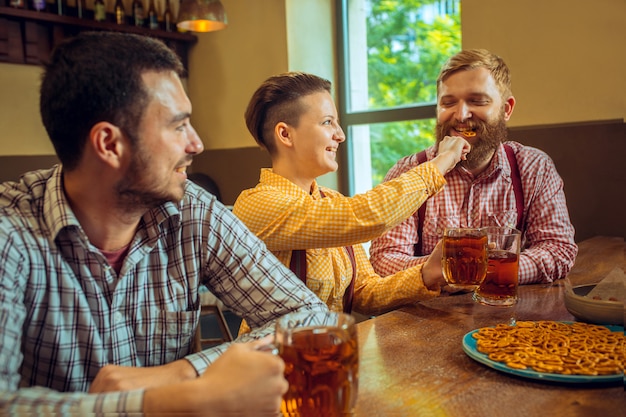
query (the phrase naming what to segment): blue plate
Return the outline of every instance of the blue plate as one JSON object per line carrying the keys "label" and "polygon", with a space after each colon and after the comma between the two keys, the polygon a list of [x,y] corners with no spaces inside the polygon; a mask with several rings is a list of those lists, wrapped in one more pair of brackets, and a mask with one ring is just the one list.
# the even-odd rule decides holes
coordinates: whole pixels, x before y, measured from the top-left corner
{"label": "blue plate", "polygon": [[[623,381],[624,375],[618,374],[591,376],[589,375],[566,375],[551,373],[538,372],[531,369],[520,370],[511,368],[501,362],[494,361],[488,358],[486,354],[482,353],[477,350],[477,341],[472,335],[480,330],[478,329],[465,334],[463,338],[462,346],[465,353],[474,360],[496,370],[506,373],[522,377],[539,380],[556,382],[589,384],[590,383],[613,383]],[[620,332],[624,332],[624,328],[620,326],[606,325],[611,331]]]}

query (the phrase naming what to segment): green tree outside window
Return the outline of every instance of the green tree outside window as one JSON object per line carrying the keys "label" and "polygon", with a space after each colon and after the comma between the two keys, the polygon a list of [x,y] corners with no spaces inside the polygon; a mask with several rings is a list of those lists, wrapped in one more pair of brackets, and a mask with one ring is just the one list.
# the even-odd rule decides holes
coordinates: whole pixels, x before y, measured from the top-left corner
{"label": "green tree outside window", "polygon": [[[368,0],[367,29],[368,69],[368,106],[370,110],[412,106],[416,103],[431,104],[436,103],[436,78],[443,63],[452,55],[461,50],[460,0]],[[433,118],[370,125],[370,139],[373,185],[380,184],[387,172],[400,158],[432,145],[434,141],[435,120]]]}

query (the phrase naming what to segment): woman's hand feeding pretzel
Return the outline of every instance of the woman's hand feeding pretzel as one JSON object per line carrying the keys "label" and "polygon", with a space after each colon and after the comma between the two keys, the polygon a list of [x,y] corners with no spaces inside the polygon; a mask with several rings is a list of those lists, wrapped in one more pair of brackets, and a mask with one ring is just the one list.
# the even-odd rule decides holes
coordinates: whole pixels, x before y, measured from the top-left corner
{"label": "woman's hand feeding pretzel", "polygon": [[460,160],[465,160],[467,155],[471,150],[471,145],[463,138],[456,136],[447,136],[439,143],[438,147],[437,156],[432,161],[441,173],[444,175],[455,167]]}

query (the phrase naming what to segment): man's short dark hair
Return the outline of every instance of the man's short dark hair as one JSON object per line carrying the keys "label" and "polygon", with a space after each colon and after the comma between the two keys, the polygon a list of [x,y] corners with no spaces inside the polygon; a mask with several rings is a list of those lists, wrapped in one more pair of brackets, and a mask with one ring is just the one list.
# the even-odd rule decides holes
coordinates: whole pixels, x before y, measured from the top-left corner
{"label": "man's short dark hair", "polygon": [[142,73],[149,71],[174,71],[180,76],[184,76],[184,68],[178,56],[161,41],[145,36],[111,32],[84,32],[65,41],[55,48],[49,61],[45,66],[40,92],[40,111],[43,123],[59,158],[66,170],[72,170],[77,166],[82,155],[88,134],[93,125],[102,121],[107,121],[119,127],[132,140],[137,137],[136,133],[149,97],[142,80]]}

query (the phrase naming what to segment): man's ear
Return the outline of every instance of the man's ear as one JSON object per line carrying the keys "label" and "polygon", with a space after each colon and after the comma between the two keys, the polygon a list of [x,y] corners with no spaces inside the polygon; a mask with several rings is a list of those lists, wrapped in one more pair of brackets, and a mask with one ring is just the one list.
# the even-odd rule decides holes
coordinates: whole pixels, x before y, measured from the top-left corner
{"label": "man's ear", "polygon": [[288,147],[292,147],[293,145],[291,134],[291,130],[290,126],[283,122],[279,122],[275,127],[274,131],[277,142],[278,142],[284,146]]}
{"label": "man's ear", "polygon": [[504,106],[504,116],[505,122],[509,120],[513,111],[516,102],[515,97],[511,96],[505,101]]}
{"label": "man's ear", "polygon": [[124,152],[127,148],[127,142],[120,129],[116,126],[108,122],[98,122],[90,129],[87,145],[91,147],[94,154],[105,163],[118,168],[121,164],[122,157]]}

